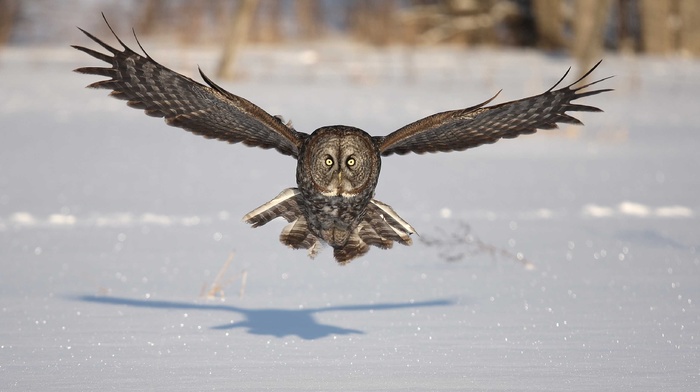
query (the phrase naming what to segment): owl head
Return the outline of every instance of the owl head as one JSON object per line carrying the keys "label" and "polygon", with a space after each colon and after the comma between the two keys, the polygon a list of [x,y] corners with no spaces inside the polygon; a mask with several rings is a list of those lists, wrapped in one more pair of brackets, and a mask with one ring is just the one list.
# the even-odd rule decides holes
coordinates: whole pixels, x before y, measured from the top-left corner
{"label": "owl head", "polygon": [[381,163],[379,151],[369,134],[357,128],[345,126],[329,126],[320,128],[313,132],[299,155],[297,170],[298,181],[302,178],[310,182],[313,187],[317,191],[325,196],[333,196],[354,197],[366,190],[373,190],[377,183],[379,175]]}

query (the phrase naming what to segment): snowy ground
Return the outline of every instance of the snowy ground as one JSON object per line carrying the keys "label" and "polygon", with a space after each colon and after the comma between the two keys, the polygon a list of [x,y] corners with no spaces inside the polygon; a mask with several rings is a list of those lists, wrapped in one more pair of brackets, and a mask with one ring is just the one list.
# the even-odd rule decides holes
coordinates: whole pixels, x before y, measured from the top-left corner
{"label": "snowy ground", "polygon": [[[97,78],[69,72],[74,67],[98,63],[70,49],[7,49],[0,56],[0,390],[454,390],[691,391],[700,386],[700,215],[697,101],[700,85],[699,61],[607,57],[595,76],[618,75],[604,85],[617,91],[586,100],[606,113],[579,115],[587,127],[568,127],[460,153],[385,158],[377,198],[391,205],[428,240],[450,235],[452,243],[378,249],[342,268],[336,265],[327,249],[314,260],[277,243],[282,221],[252,231],[239,217],[294,184],[294,161],[276,153],[210,141],[171,127],[84,86]],[[427,114],[476,104],[503,88],[499,102],[545,91],[573,61],[534,53],[426,49],[411,53],[398,49],[381,52],[347,45],[341,47],[249,49],[239,61],[245,78],[223,85],[271,112],[292,119],[297,129],[306,131],[336,123],[358,126],[374,134],[385,134]],[[214,69],[215,51],[163,51],[165,43],[142,42],[156,60],[193,76],[199,63],[205,71]],[[514,255],[523,254],[534,270],[504,255],[469,254],[468,234]],[[223,299],[202,297],[233,250],[236,256],[225,274]],[[248,279],[240,298],[241,279],[244,270]]]}

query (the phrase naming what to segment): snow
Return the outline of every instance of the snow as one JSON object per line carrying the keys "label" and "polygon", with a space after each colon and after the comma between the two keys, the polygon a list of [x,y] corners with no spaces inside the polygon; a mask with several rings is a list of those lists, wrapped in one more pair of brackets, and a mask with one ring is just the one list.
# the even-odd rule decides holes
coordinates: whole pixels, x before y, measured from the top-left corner
{"label": "snow", "polygon": [[[337,266],[327,248],[314,260],[277,242],[283,221],[252,230],[239,217],[294,184],[294,161],[275,153],[207,140],[170,127],[96,91],[81,88],[96,78],[69,72],[72,68],[97,63],[71,49],[7,48],[0,57],[0,390],[538,390],[690,391],[700,385],[700,274],[699,237],[700,185],[696,112],[700,78],[699,61],[608,56],[594,76],[617,75],[603,85],[617,91],[585,100],[606,112],[579,114],[586,127],[565,127],[460,153],[385,158],[377,195],[419,231],[413,246],[376,250],[344,267]],[[532,52],[455,49],[375,50],[345,44],[339,46],[251,48],[239,58],[245,79],[221,84],[308,132],[325,124],[348,124],[382,135],[430,113],[474,105],[502,88],[499,103],[548,89],[574,61]],[[215,67],[216,51],[167,51],[141,40],[154,59],[193,76],[198,62],[207,73]]]}

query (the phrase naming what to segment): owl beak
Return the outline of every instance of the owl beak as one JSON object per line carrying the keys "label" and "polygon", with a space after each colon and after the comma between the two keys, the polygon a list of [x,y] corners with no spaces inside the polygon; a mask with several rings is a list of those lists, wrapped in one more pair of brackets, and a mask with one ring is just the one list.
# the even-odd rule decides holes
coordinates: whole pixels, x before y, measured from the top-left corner
{"label": "owl beak", "polygon": [[339,170],[338,175],[337,190],[337,194],[340,195],[342,194],[343,187],[342,180],[342,172],[340,171]]}

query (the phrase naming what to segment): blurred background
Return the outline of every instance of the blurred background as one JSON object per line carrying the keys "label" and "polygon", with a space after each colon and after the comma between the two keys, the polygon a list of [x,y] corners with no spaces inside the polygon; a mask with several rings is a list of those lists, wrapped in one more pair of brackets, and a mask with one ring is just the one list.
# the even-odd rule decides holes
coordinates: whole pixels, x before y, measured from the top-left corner
{"label": "blurred background", "polygon": [[241,0],[126,0],[120,1],[98,0],[0,0],[0,46],[62,45],[78,37],[77,26],[103,34],[106,28],[98,13],[104,11],[115,30],[122,33],[133,27],[141,38],[168,40],[185,47],[219,46],[217,77],[234,77],[235,57],[243,45],[280,45],[348,41],[374,47],[396,47],[409,48],[441,45],[531,48],[575,57],[582,67],[600,58],[604,50],[633,54],[699,56],[700,52],[700,2],[696,0]]}

